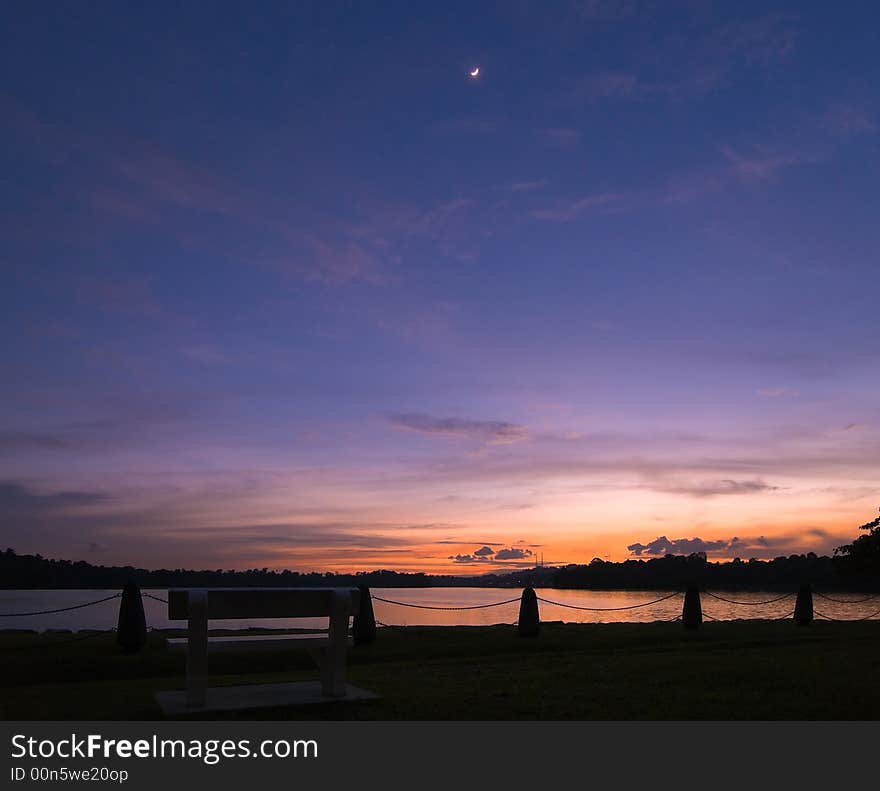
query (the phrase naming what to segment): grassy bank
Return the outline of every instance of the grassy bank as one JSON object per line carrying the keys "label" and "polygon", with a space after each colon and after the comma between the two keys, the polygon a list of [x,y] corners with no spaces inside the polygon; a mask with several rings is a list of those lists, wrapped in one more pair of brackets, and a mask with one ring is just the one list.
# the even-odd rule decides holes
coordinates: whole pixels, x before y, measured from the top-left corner
{"label": "grassy bank", "polygon": [[[816,623],[804,629],[787,622],[708,622],[699,633],[688,633],[678,624],[544,624],[539,639],[518,639],[514,627],[397,627],[380,630],[376,644],[352,650],[349,681],[382,695],[381,700],[253,711],[236,716],[246,719],[880,719],[880,622]],[[184,655],[167,651],[164,640],[171,632],[153,633],[140,655],[120,655],[111,633],[72,641],[81,635],[0,634],[0,719],[162,719],[152,693],[183,686]],[[317,675],[305,652],[276,651],[211,655],[211,685],[258,683],[314,679]]]}

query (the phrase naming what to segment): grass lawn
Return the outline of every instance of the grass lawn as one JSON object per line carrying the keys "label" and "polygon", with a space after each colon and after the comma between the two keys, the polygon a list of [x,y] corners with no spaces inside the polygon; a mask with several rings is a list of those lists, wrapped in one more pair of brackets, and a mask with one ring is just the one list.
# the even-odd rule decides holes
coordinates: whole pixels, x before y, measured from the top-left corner
{"label": "grass lawn", "polygon": [[[802,629],[789,622],[738,621],[706,623],[699,632],[689,633],[676,623],[630,624],[543,624],[540,638],[520,639],[513,627],[393,627],[380,630],[375,644],[351,651],[349,681],[381,695],[381,700],[269,709],[216,716],[220,719],[368,719],[389,720],[642,719],[716,719],[863,720],[880,718],[880,622],[818,623]],[[162,713],[152,698],[156,690],[182,688],[185,657],[166,650],[164,639],[175,632],[151,632],[146,648],[137,655],[121,655],[111,633],[72,642],[70,634],[0,634],[0,719],[95,720],[162,719]],[[260,683],[318,678],[304,649],[211,654],[211,685]]]}

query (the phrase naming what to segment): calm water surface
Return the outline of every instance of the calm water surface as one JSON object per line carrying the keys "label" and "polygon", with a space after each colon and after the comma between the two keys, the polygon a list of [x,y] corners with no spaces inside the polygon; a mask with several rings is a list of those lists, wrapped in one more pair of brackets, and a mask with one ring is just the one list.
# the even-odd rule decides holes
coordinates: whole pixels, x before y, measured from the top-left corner
{"label": "calm water surface", "polygon": [[[473,588],[373,588],[376,621],[389,625],[486,625],[516,622],[521,589]],[[23,617],[2,617],[10,613],[22,613],[68,607],[102,598],[113,592],[104,590],[0,590],[0,629],[63,629],[74,630],[111,628],[116,625],[119,599],[67,612]],[[585,622],[645,622],[673,619],[681,613],[682,595],[676,595],[668,600],[642,608],[600,612],[572,609],[539,601],[541,619],[545,621]],[[598,608],[625,608],[662,598],[672,592],[660,590],[630,591],[603,591],[536,589],[537,596],[561,604]],[[778,618],[790,616],[794,606],[794,597],[768,604],[736,605],[703,594],[702,605],[707,619],[732,620],[740,618]],[[247,619],[210,621],[212,628],[326,628],[326,618],[303,618],[299,619]],[[880,608],[880,599],[854,604],[831,602],[815,597],[815,610],[834,618],[856,618],[870,615]],[[155,628],[185,628],[186,622],[167,620],[167,605],[145,597],[144,603],[148,626]],[[780,592],[727,592],[718,590],[712,593],[734,601],[759,603],[780,597]],[[425,606],[468,607],[516,599],[511,603],[496,607],[470,610],[432,610],[412,608],[384,602],[379,598]],[[835,599],[848,600],[864,599],[867,594],[831,593]],[[144,593],[167,599],[167,589],[145,589]]]}

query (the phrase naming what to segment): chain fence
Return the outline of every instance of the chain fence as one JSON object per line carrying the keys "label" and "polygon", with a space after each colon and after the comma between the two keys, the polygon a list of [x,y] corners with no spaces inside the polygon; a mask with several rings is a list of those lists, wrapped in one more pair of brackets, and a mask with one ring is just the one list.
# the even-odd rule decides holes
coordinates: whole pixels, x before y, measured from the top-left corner
{"label": "chain fence", "polygon": [[[429,605],[392,599],[373,594],[371,598],[375,601],[399,607],[430,611],[453,612],[484,610],[514,604],[521,600],[520,596],[499,601],[472,605]],[[660,604],[682,595],[682,591],[675,591],[664,596],[641,603],[616,607],[592,607],[561,602],[537,595],[536,600],[550,606],[578,611],[595,612],[619,612],[637,610]],[[66,607],[25,612],[0,613],[0,617],[15,618],[46,615],[72,611],[104,603],[122,597],[120,592],[102,598]],[[734,599],[704,590],[703,595],[732,606],[768,606],[791,598],[796,595],[793,591],[767,600],[751,601]],[[814,616],[830,622],[855,622],[872,620],[880,617],[880,610],[858,617],[839,617],[814,610]],[[840,599],[814,590],[813,594],[829,602],[840,605],[851,605],[860,604],[880,598],[880,593],[857,599]],[[114,630],[102,630],[50,645],[59,645],[91,638]],[[142,590],[142,596],[164,604],[169,603],[166,599]],[[778,621],[793,618],[793,611],[783,616],[766,616],[768,620]],[[702,617],[711,621],[722,621],[726,619],[703,611]],[[377,620],[375,624],[386,629],[401,624],[391,624]],[[678,615],[670,619],[662,619],[667,622],[680,621],[682,616]],[[484,625],[489,626],[516,625],[515,620],[512,625],[507,622]]]}

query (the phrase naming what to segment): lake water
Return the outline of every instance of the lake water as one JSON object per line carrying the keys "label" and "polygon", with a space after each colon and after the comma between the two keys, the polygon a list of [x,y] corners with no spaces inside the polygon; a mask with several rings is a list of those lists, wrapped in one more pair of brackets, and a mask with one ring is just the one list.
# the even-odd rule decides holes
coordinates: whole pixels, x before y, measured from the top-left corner
{"label": "lake water", "polygon": [[[521,589],[475,588],[375,588],[371,590],[377,622],[388,625],[487,625],[516,622]],[[672,592],[659,590],[631,591],[605,591],[536,589],[537,596],[559,604],[539,603],[541,620],[547,621],[586,622],[644,622],[675,619],[681,612],[683,598],[680,594],[650,606],[618,610],[663,598]],[[0,590],[0,629],[71,630],[107,629],[116,626],[119,604],[118,599],[66,612],[22,617],[3,617],[11,613],[26,613],[70,607],[103,598],[114,592],[105,590]],[[780,618],[790,616],[794,606],[794,596],[775,602],[762,604],[780,596],[779,592],[734,592],[712,591],[716,595],[731,601],[761,603],[752,605],[732,604],[703,593],[702,604],[706,619],[731,620],[742,618]],[[326,628],[326,618],[248,619],[211,621],[211,628]],[[880,608],[880,598],[854,603],[831,602],[816,596],[813,603],[817,611],[832,618],[850,619],[867,617]],[[154,628],[185,628],[186,622],[167,620],[167,605],[144,596],[144,604],[148,626]],[[379,601],[384,599],[427,607],[471,607],[515,599],[508,604],[483,609],[449,610],[422,609]],[[852,601],[865,598],[867,594],[837,593],[833,599]],[[167,599],[167,590],[144,589],[144,593]],[[600,608],[605,612],[571,609],[560,605]]]}

